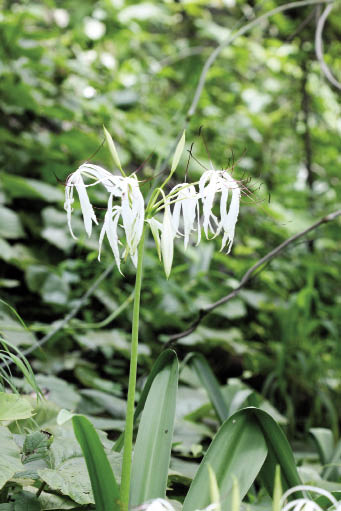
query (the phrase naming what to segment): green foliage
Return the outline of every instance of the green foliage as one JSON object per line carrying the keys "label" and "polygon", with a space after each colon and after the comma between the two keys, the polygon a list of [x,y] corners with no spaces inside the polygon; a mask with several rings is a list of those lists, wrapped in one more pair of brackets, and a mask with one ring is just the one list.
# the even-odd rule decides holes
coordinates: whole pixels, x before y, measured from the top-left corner
{"label": "green foliage", "polygon": [[119,489],[110,465],[103,448],[97,433],[90,421],[84,417],[80,416],[73,416],[72,421],[76,437],[81,446],[86,461],[96,504],[96,510],[103,511],[118,510],[120,497]]}
{"label": "green foliage", "polygon": [[[125,277],[114,271],[87,297],[76,317],[67,322],[38,349],[35,343],[58,327],[113,259],[109,248],[103,246],[102,261],[98,263],[96,237],[88,239],[83,233],[80,206],[75,199],[73,226],[77,241],[69,235],[63,210],[65,179],[83,160],[99,164],[116,173],[121,165],[128,174],[137,170],[144,196],[149,199],[151,177],[159,187],[173,170],[168,186],[184,181],[188,152],[194,141],[193,155],[187,171],[189,181],[196,181],[211,161],[217,169],[235,165],[233,175],[251,189],[243,198],[232,254],[220,253],[218,240],[183,249],[182,240],[176,240],[172,276],[166,281],[153,243],[147,239],[141,309],[136,430],[153,385],[174,355],[163,348],[170,336],[186,329],[200,309],[232,292],[249,267],[281,242],[340,205],[340,105],[338,92],[325,80],[314,54],[315,6],[276,15],[222,51],[209,72],[195,115],[188,122],[183,156],[182,138],[172,164],[175,140],[181,133],[200,73],[211,51],[238,26],[278,5],[274,2],[161,2],[133,3],[126,0],[73,3],[68,0],[25,2],[4,0],[0,17],[0,133],[2,144],[0,179],[0,280],[1,294],[0,313],[1,355],[0,386],[1,485],[0,510],[93,509],[94,500],[84,459],[70,423],[56,424],[60,408],[86,416],[97,430],[116,477],[119,481],[130,346],[131,300],[135,271],[129,260],[123,267]],[[182,503],[202,458],[206,458],[220,423],[230,424],[234,414],[243,417],[242,407],[257,406],[282,425],[294,449],[301,481],[340,491],[340,361],[340,239],[338,222],[330,222],[281,254],[259,272],[237,296],[208,315],[196,331],[174,343],[181,362],[192,352],[197,354],[180,371],[167,495]],[[274,467],[280,464],[283,489],[297,478],[281,460],[288,445],[266,414],[258,413],[242,420],[265,438],[275,438],[256,485],[250,491],[238,480],[240,495],[251,509],[272,509],[264,488],[272,495]],[[324,30],[324,58],[340,82],[341,11],[335,6]],[[100,225],[106,198],[96,189],[89,190]],[[218,487],[224,479],[224,468],[216,473]],[[197,132],[201,124],[208,152]],[[30,349],[29,363],[21,354]],[[208,470],[201,468],[205,480],[208,485]],[[46,396],[37,403],[32,394]]]}

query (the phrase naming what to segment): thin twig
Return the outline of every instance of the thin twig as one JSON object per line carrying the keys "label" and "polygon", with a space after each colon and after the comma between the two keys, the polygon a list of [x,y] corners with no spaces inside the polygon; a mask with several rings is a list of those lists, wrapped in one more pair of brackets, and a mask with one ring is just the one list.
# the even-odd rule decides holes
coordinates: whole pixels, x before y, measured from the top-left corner
{"label": "thin twig", "polygon": [[321,69],[328,81],[338,89],[341,90],[341,83],[337,81],[328,67],[324,59],[323,50],[323,44],[322,35],[325,23],[333,7],[333,3],[327,6],[318,20],[315,35],[315,49],[316,55],[321,67]]}
{"label": "thin twig", "polygon": [[303,237],[323,224],[333,221],[338,217],[341,216],[341,209],[340,209],[322,218],[304,230],[292,236],[280,244],[267,254],[256,262],[244,275],[240,281],[238,287],[217,301],[199,310],[197,318],[193,322],[185,331],[170,336],[167,343],[167,347],[171,345],[176,341],[187,336],[196,330],[199,325],[208,314],[221,305],[231,300],[240,292],[247,282],[249,282],[254,275],[257,269],[258,269],[275,257],[289,245],[298,239]]}
{"label": "thin twig", "polygon": [[243,35],[256,26],[270,17],[278,13],[308,5],[311,5],[324,3],[328,3],[333,0],[300,0],[302,1],[291,2],[278,7],[260,16],[243,26],[232,35],[225,39],[210,55],[206,61],[202,70],[192,103],[188,111],[187,119],[190,119],[194,114],[203,89],[205,84],[207,74],[212,65],[223,49],[230,45],[239,37]]}

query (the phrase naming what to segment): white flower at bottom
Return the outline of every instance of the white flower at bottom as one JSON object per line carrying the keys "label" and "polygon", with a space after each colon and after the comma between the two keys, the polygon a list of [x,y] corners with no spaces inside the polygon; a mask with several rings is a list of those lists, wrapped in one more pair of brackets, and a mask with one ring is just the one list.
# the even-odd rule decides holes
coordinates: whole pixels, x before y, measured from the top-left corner
{"label": "white flower at bottom", "polygon": [[133,508],[134,509],[132,511],[144,510],[142,511],[175,511],[174,507],[166,500],[161,498],[157,498],[146,502],[140,506]]}
{"label": "white flower at bottom", "polygon": [[283,495],[281,499],[281,511],[325,511],[315,501],[307,497],[303,497],[297,498],[286,503],[288,497],[294,493],[299,492],[309,492],[316,493],[327,498],[330,503],[327,508],[330,511],[341,511],[341,502],[337,501],[333,495],[328,491],[322,488],[317,487],[309,485],[298,485],[287,490]]}

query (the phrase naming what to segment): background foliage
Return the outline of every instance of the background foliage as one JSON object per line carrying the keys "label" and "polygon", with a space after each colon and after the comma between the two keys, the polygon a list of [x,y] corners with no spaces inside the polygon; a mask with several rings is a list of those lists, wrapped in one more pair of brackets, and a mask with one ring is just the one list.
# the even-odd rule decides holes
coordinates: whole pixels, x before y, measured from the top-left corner
{"label": "background foliage", "polygon": [[[146,181],[142,188],[148,194],[148,179],[162,166],[184,124],[202,67],[210,52],[237,27],[278,5],[275,1],[250,2],[225,0],[206,3],[199,0],[136,3],[120,0],[46,2],[6,1],[0,17],[1,58],[0,105],[0,133],[3,149],[0,158],[0,281],[2,298],[17,310],[29,328],[25,329],[6,305],[0,304],[1,331],[4,339],[21,349],[30,348],[74,307],[94,281],[113,260],[109,248],[98,263],[95,237],[86,239],[77,204],[74,225],[80,239],[74,241],[67,230],[63,202],[63,181],[83,161],[90,160],[111,170],[110,152],[102,144],[104,123],[117,143],[122,164]],[[211,160],[218,169],[237,161],[234,176],[239,179],[251,178],[252,196],[244,198],[232,254],[219,253],[219,241],[206,242],[185,252],[179,239],[171,278],[167,282],[151,242],[146,255],[139,358],[140,384],[171,334],[184,330],[200,308],[229,293],[252,264],[287,237],[340,206],[340,98],[337,90],[327,83],[316,60],[313,41],[319,7],[312,6],[275,16],[222,51],[209,73],[196,114],[191,118],[187,131],[187,149],[193,141],[196,159],[189,162],[189,175],[194,181]],[[258,274],[236,299],[210,313],[198,330],[175,345],[181,359],[192,350],[203,352],[221,384],[230,397],[236,389],[262,394],[294,440],[305,440],[310,426],[329,426],[337,436],[340,413],[340,227],[335,221],[315,231],[310,238],[291,246]],[[30,357],[39,384],[53,406],[90,414],[96,427],[109,431],[110,438],[115,438],[123,425],[129,354],[130,304],[112,321],[100,323],[130,297],[134,283],[134,269],[127,262],[124,279],[116,270],[99,286],[76,317]],[[212,412],[190,368],[181,373],[174,451],[183,458],[199,458],[211,433]],[[324,34],[325,59],[336,75],[340,77],[341,11],[336,6],[328,20]],[[185,155],[173,181],[183,180],[187,159]],[[99,209],[104,206],[104,195],[95,190],[92,197]],[[208,152],[197,132],[202,124]],[[184,417],[190,418],[186,425],[192,433],[184,435]],[[29,392],[18,376],[15,385]]]}

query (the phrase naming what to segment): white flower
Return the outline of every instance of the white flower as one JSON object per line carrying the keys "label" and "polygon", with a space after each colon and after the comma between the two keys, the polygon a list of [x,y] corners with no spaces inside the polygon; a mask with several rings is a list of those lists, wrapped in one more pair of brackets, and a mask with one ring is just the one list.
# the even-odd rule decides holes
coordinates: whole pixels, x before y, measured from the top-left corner
{"label": "white flower", "polygon": [[[213,233],[214,238],[223,231],[221,251],[227,244],[227,253],[229,253],[233,243],[236,223],[238,218],[241,193],[241,188],[228,172],[223,170],[210,170],[204,172],[199,181],[198,192],[193,184],[184,183],[175,186],[166,197],[162,189],[164,215],[162,224],[155,219],[149,220],[160,258],[160,247],[167,279],[170,274],[173,260],[174,242],[175,237],[179,235],[184,237],[184,247],[187,248],[191,232],[197,229],[197,245],[201,239],[201,223],[202,223],[205,235],[209,240],[209,232]],[[220,193],[220,212],[219,219],[212,211],[217,193]],[[180,230],[181,213],[182,215],[183,234]],[[200,217],[200,201],[202,205],[202,221]],[[160,243],[159,230],[162,234]]]}
{"label": "white flower", "polygon": [[[199,181],[199,192],[203,206],[203,227],[207,240],[209,237],[209,231],[213,232],[213,237],[217,237],[223,229],[224,234],[223,236],[221,250],[227,245],[227,253],[230,252],[234,239],[235,227],[238,217],[241,193],[241,189],[239,185],[226,170],[209,170],[204,172]],[[212,212],[216,193],[220,193],[220,221]],[[227,208],[230,190],[231,192],[231,199],[229,207]]]}
{"label": "white flower", "polygon": [[173,221],[170,208],[169,203],[166,197],[164,195],[164,214],[162,226],[161,237],[161,252],[165,271],[167,279],[168,279],[171,271],[173,259],[174,247],[174,239],[176,232],[173,225]]}
{"label": "white flower", "polygon": [[[68,178],[66,183],[65,198],[65,208],[67,212],[68,223],[72,236],[75,237],[72,231],[71,222],[71,218],[73,198],[73,191],[75,187],[79,197],[86,233],[91,237],[92,226],[92,222],[98,223],[92,206],[88,197],[86,188],[101,183],[109,193],[108,205],[104,221],[99,240],[99,259],[104,236],[106,234],[118,267],[120,270],[120,261],[126,254],[130,255],[135,266],[137,261],[137,248],[142,235],[144,220],[144,200],[139,188],[138,179],[134,176],[127,177],[119,176],[115,176],[101,167],[87,163],[82,165],[72,174]],[[122,219],[125,236],[126,248],[125,252],[121,255],[118,247],[119,241],[117,232],[118,228],[118,224],[120,217]],[[83,177],[94,179],[94,181],[88,184],[84,183]],[[113,198],[120,199],[121,205],[113,205]]]}
{"label": "white flower", "polygon": [[140,506],[134,508],[133,511],[143,510],[144,511],[175,511],[173,506],[166,500],[161,498],[157,498],[146,502]]}
{"label": "white flower", "polygon": [[313,500],[307,497],[301,497],[290,501],[286,503],[287,500],[290,495],[297,492],[313,492],[323,496],[327,498],[330,502],[327,508],[333,511],[341,511],[341,502],[338,502],[332,494],[326,490],[318,487],[307,485],[298,485],[287,490],[283,495],[281,499],[281,511],[323,511],[323,509]]}
{"label": "white flower", "polygon": [[[167,278],[170,274],[173,261],[175,236],[183,236],[185,250],[188,246],[192,231],[197,231],[197,245],[201,239],[201,224],[208,240],[211,233],[213,238],[223,232],[221,251],[227,244],[227,253],[229,253],[234,240],[235,226],[238,219],[241,189],[238,183],[226,170],[208,170],[203,173],[197,187],[193,184],[184,183],[175,186],[166,197],[162,187],[158,190],[164,198],[155,205],[154,213],[163,209],[163,221],[159,222],[154,216],[147,219],[153,234],[157,248],[159,258],[163,260],[164,267]],[[65,194],[65,206],[70,231],[73,237],[71,221],[74,187],[78,194],[86,232],[91,237],[92,223],[98,224],[95,213],[87,194],[87,188],[100,184],[106,189],[109,195],[105,217],[99,238],[99,259],[104,238],[106,234],[114,255],[115,261],[120,271],[121,260],[129,254],[135,266],[137,265],[137,248],[142,236],[145,218],[144,200],[136,176],[116,176],[99,166],[87,163],[82,165],[67,178]],[[220,213],[217,218],[212,212],[216,194],[220,194]],[[120,240],[119,231],[122,227],[124,232],[124,241]],[[120,166],[114,147],[113,149],[115,158]],[[119,204],[114,204],[114,199],[119,200]],[[125,248],[120,250],[120,244]]]}
{"label": "white flower", "polygon": [[184,235],[184,247],[187,248],[190,235],[194,227],[196,217],[197,217],[198,243],[200,242],[201,234],[199,204],[199,198],[194,185],[190,185],[186,184],[180,184],[173,188],[169,195],[174,197],[175,203],[173,210],[172,221],[173,219],[173,226],[176,234],[180,233],[179,232],[180,214],[182,209],[183,220]]}

